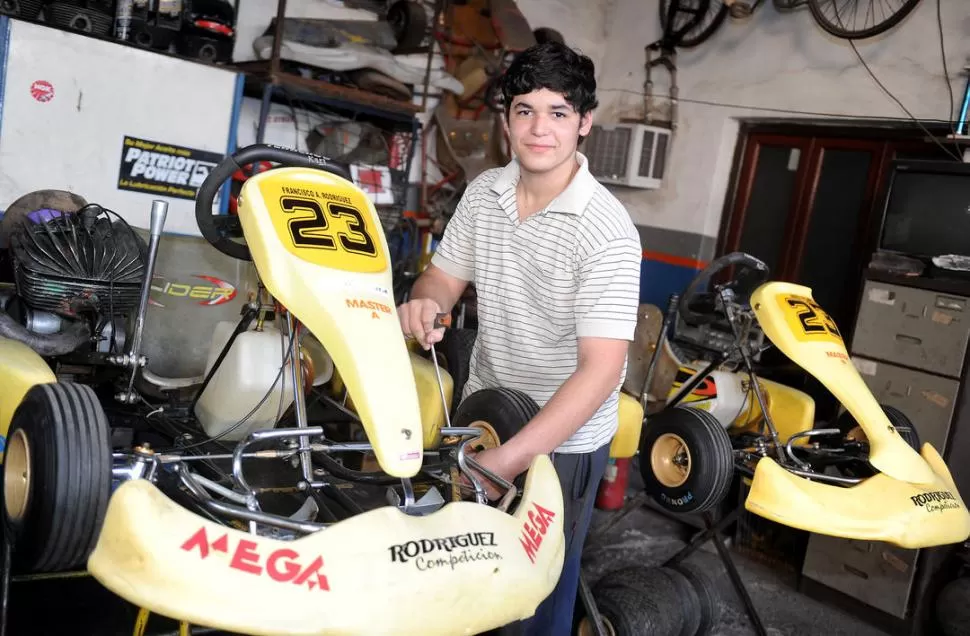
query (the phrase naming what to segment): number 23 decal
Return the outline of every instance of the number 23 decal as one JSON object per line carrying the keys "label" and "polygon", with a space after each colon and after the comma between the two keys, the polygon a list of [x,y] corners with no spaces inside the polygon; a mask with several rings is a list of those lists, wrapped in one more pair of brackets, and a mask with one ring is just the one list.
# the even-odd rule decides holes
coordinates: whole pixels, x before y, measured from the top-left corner
{"label": "number 23 decal", "polygon": [[[289,221],[288,226],[293,245],[297,247],[330,250],[338,250],[337,240],[342,249],[348,252],[373,257],[377,256],[376,244],[372,236],[368,233],[363,216],[356,208],[328,201],[325,211],[317,201],[298,197],[282,197],[280,203],[285,213],[308,212],[313,216],[302,216]],[[348,231],[335,231],[330,225],[330,219],[347,219],[346,226]]]}
{"label": "number 23 decal", "polygon": [[806,335],[829,335],[841,338],[840,332],[831,317],[815,303],[809,300],[797,297],[791,297],[786,299],[788,305],[797,311],[797,316]]}

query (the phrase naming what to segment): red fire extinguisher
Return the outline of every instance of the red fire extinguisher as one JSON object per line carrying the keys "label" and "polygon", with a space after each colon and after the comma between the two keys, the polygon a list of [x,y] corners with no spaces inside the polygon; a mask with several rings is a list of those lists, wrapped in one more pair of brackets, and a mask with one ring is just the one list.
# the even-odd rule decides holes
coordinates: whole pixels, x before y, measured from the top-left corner
{"label": "red fire extinguisher", "polygon": [[622,508],[625,500],[625,494],[629,481],[629,472],[630,458],[609,458],[604,476],[600,483],[595,504],[598,509],[605,510],[618,510]]}

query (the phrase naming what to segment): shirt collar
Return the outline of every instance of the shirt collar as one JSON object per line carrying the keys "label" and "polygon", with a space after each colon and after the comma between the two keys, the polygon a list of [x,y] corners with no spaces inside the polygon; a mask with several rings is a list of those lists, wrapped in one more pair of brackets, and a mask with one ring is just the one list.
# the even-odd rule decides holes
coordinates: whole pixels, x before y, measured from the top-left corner
{"label": "shirt collar", "polygon": [[[547,206],[546,211],[557,212],[576,215],[581,214],[588,204],[593,195],[597,181],[589,171],[587,157],[578,151],[576,157],[579,164],[579,169],[565,189]],[[514,158],[504,167],[495,180],[491,188],[495,193],[501,196],[513,191],[518,182],[520,171],[518,159]]]}

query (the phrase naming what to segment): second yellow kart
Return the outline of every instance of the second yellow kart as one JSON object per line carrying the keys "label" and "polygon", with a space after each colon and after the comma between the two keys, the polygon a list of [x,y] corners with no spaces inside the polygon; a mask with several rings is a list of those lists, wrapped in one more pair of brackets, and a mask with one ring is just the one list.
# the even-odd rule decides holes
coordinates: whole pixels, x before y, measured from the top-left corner
{"label": "second yellow kart", "polygon": [[[705,365],[682,360],[662,410],[647,416],[640,445],[640,464],[647,491],[660,506],[677,513],[698,513],[712,509],[724,499],[736,470],[751,477],[751,487],[744,504],[748,511],[786,526],[837,537],[888,542],[908,549],[959,543],[970,537],[970,514],[941,455],[930,443],[919,444],[915,426],[899,411],[879,404],[853,365],[835,322],[813,299],[811,289],[792,283],[768,280],[768,267],[748,253],[731,253],[715,260],[693,280],[672,309],[693,326],[719,324],[721,333],[703,332],[706,343],[716,342],[718,353]],[[814,377],[846,408],[837,427],[815,428],[813,399],[798,390],[758,377],[754,361],[765,348],[765,340]],[[660,359],[672,353],[665,335],[673,319],[665,322],[652,364],[655,373]],[[735,272],[724,284],[710,282],[730,268]]]}

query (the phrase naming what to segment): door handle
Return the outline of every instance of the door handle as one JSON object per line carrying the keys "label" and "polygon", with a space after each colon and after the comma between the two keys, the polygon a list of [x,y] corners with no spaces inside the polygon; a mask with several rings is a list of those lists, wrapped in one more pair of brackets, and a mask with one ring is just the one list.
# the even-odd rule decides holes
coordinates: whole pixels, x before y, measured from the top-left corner
{"label": "door handle", "polygon": [[916,346],[920,346],[922,343],[922,339],[920,338],[903,334],[896,334],[895,339],[899,342],[903,344],[908,344]]}

